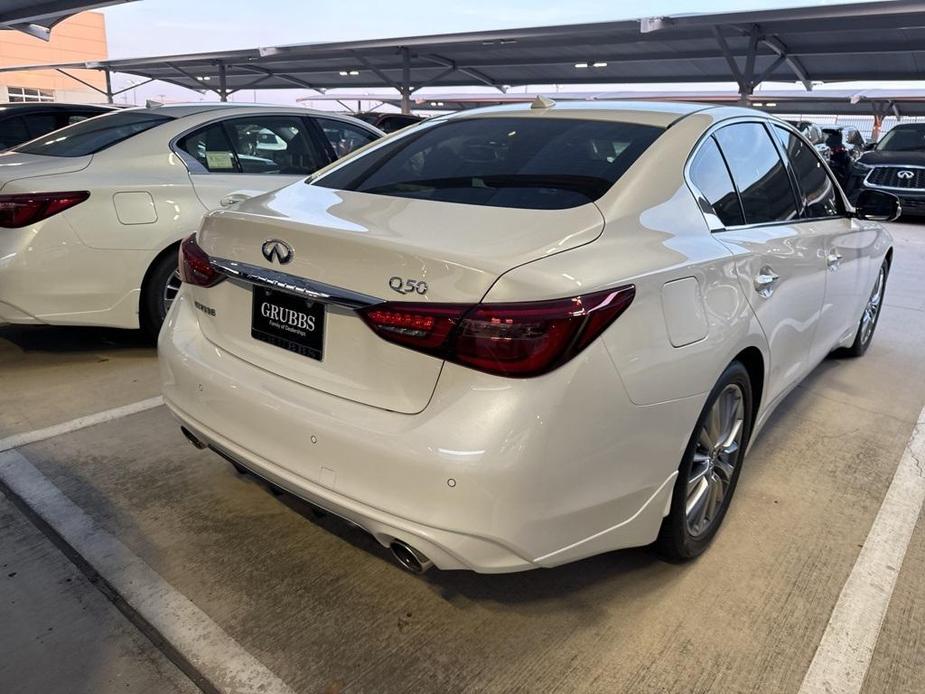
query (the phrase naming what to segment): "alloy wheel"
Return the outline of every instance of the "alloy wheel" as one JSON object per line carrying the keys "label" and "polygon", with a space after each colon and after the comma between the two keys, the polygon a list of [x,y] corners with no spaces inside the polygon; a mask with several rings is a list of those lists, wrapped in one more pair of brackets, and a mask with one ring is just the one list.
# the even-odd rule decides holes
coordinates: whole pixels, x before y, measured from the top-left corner
{"label": "alloy wheel", "polygon": [[179,270],[175,270],[169,277],[165,284],[162,296],[163,310],[163,316],[166,316],[179,291],[182,282],[180,277]]}
{"label": "alloy wheel", "polygon": [[723,503],[731,486],[736,466],[741,456],[741,447],[744,430],[745,403],[742,388],[735,383],[725,387],[713,404],[699,431],[687,484],[686,513],[686,523],[689,534],[696,538],[708,531],[721,514]]}
{"label": "alloy wheel", "polygon": [[881,306],[886,277],[885,267],[881,267],[879,273],[876,283],[864,310],[861,321],[861,344],[866,344],[871,338],[878,314]]}

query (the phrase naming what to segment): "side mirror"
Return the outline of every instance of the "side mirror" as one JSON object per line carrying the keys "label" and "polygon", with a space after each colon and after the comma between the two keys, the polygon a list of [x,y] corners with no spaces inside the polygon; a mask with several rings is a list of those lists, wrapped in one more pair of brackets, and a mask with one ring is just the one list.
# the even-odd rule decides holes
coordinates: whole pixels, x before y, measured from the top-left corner
{"label": "side mirror", "polygon": [[888,222],[894,221],[900,216],[902,211],[899,198],[892,194],[877,190],[865,189],[860,192],[855,203],[855,216],[860,219],[864,219],[873,221]]}
{"label": "side mirror", "polygon": [[869,141],[863,145],[863,149],[865,152],[868,151],[873,151],[876,147],[878,142],[874,141]]}

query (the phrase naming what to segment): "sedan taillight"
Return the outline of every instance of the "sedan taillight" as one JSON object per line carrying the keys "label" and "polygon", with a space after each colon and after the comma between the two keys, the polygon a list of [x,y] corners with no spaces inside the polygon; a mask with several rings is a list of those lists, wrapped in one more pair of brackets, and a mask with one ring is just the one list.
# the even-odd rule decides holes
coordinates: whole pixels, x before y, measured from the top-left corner
{"label": "sedan taillight", "polygon": [[20,228],[40,221],[85,201],[90,195],[89,191],[10,194],[0,195],[0,227],[7,228]]}
{"label": "sedan taillight", "polygon": [[493,374],[512,377],[530,377],[549,372],[576,356],[607,328],[631,303],[635,295],[635,286],[625,286],[563,299],[532,302],[471,304],[438,304],[389,302],[362,309],[358,311],[365,322],[383,339],[439,358]]}
{"label": "sedan taillight", "polygon": [[208,255],[196,242],[194,234],[185,239],[180,245],[178,262],[180,277],[183,282],[202,287],[211,287],[224,279],[224,275],[216,271],[212,266]]}

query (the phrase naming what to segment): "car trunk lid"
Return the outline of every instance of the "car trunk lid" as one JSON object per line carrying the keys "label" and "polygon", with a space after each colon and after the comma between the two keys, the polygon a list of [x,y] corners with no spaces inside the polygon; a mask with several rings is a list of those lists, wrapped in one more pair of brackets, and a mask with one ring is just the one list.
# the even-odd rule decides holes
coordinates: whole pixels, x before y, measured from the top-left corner
{"label": "car trunk lid", "polygon": [[[499,276],[513,267],[594,241],[603,229],[603,217],[593,204],[562,210],[530,210],[455,204],[333,190],[300,183],[207,216],[197,242],[211,257],[262,270],[280,286],[278,273],[348,291],[367,300],[478,303]],[[326,305],[320,359],[295,352],[253,335],[255,314],[276,303],[290,317],[291,301],[261,295],[255,305],[253,284],[234,279],[208,289],[190,288],[205,314],[200,322],[206,338],[235,355],[269,371],[330,394],[398,412],[415,413],[427,406],[443,361],[381,340],[353,310],[335,305]],[[291,251],[291,259],[282,265],[279,254],[264,258],[263,247],[267,241],[282,241]]]}
{"label": "car trunk lid", "polygon": [[[25,179],[78,172],[87,167],[92,159],[92,155],[73,157],[57,157],[37,155],[14,152],[0,153],[0,191],[11,192],[5,189],[8,183]],[[32,192],[26,182],[16,187],[24,192]]]}

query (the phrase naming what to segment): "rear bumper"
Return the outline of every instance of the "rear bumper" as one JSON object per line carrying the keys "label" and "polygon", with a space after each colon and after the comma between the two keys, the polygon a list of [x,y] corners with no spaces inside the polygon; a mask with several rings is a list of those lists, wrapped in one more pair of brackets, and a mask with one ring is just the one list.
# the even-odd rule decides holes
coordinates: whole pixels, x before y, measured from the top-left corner
{"label": "rear bumper", "polygon": [[670,497],[677,465],[703,401],[700,396],[647,407],[631,405],[603,346],[593,347],[551,375],[527,380],[499,379],[447,364],[429,406],[417,415],[400,414],[335,397],[259,369],[205,340],[186,294],[181,292],[160,335],[159,348],[165,402],[178,419],[202,441],[282,488],[364,528],[384,545],[400,539],[427,555],[441,569],[471,569],[483,573],[506,572],[561,564],[612,549],[649,544],[656,536]]}

